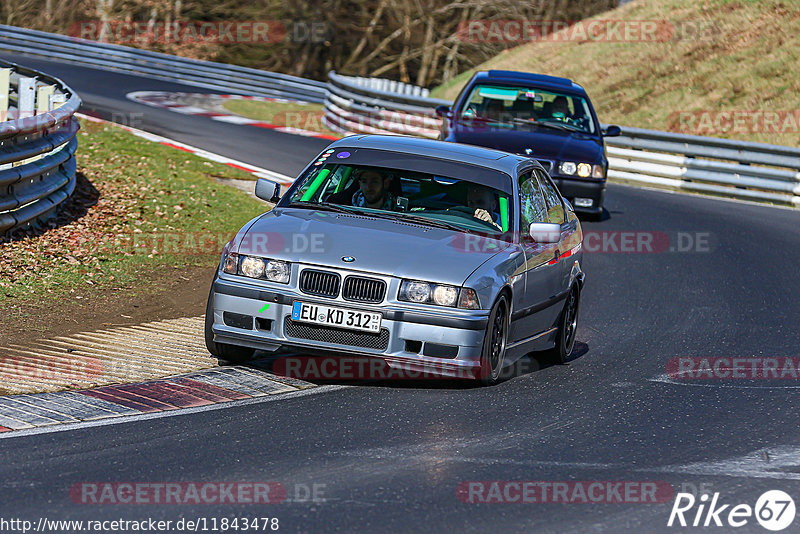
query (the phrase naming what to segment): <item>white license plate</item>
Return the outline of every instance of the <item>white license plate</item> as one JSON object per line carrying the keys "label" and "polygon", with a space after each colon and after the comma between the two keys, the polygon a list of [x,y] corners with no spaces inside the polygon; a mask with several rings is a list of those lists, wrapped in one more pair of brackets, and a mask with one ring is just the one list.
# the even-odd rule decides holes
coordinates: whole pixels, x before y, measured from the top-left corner
{"label": "white license plate", "polygon": [[354,310],[295,301],[292,310],[292,320],[296,321],[328,326],[339,328],[377,333],[380,331],[382,317],[381,313]]}

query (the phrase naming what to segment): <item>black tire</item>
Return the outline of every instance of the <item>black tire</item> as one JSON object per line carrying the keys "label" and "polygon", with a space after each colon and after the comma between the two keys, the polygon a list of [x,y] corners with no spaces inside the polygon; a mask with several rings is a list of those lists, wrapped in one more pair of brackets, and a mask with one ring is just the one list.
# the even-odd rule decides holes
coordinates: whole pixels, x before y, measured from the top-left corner
{"label": "black tire", "polygon": [[508,298],[503,294],[497,300],[490,314],[484,339],[480,363],[479,380],[485,385],[494,385],[501,381],[502,372],[509,328],[509,305]]}
{"label": "black tire", "polygon": [[562,364],[566,363],[574,348],[580,308],[580,290],[577,284],[571,288],[565,300],[564,306],[558,320],[558,329],[555,347],[546,352],[546,359],[549,363],[558,364]]}
{"label": "black tire", "polygon": [[213,310],[212,306],[213,290],[213,286],[207,302],[204,324],[205,342],[208,352],[218,359],[237,364],[244,363],[252,359],[255,353],[255,349],[220,343],[216,343],[213,339],[213,333],[212,329],[213,321]]}
{"label": "black tire", "polygon": [[603,221],[604,217],[604,211],[602,206],[600,206],[600,208],[599,212],[591,214],[591,215],[588,220],[592,222],[599,222]]}

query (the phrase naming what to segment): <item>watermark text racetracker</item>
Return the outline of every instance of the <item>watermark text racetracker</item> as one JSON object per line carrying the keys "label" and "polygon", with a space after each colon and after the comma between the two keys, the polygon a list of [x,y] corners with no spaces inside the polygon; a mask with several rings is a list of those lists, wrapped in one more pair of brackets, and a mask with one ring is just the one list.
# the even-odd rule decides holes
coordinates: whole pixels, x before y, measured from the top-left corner
{"label": "watermark text racetracker", "polygon": [[300,503],[325,503],[326,484],[318,483],[297,483],[289,485],[274,481],[260,482],[243,481],[233,482],[208,482],[82,482],[73,484],[69,489],[70,500],[76,504],[89,505],[182,505],[203,504],[208,505],[231,504],[279,504],[287,502]]}
{"label": "watermark text racetracker", "polygon": [[274,43],[284,41],[322,43],[329,39],[328,25],[323,21],[282,21],[278,20],[202,21],[183,20],[166,22],[159,21],[99,20],[89,20],[71,23],[67,32],[70,37],[120,44],[176,43],[187,44]]}
{"label": "watermark text racetracker", "polygon": [[511,43],[515,44],[538,41],[559,42],[599,42],[616,43],[620,42],[637,43],[668,42],[683,40],[709,40],[720,32],[717,26],[707,22],[670,21],[666,20],[627,20],[617,19],[563,20],[525,19],[497,20],[486,19],[465,21],[459,24],[456,35],[459,40],[470,42]]}
{"label": "watermark text racetracker", "polygon": [[[708,253],[714,249],[714,235],[709,232],[685,232],[639,231],[587,230],[583,235],[582,251],[589,253],[649,254],[656,253]],[[488,252],[494,250],[501,250],[508,246],[509,236],[499,237],[472,233],[470,234],[459,234],[452,239],[451,245],[458,250],[465,252]],[[528,236],[522,235],[520,241],[526,240]]]}
{"label": "watermark text racetracker", "polygon": [[[231,238],[230,233],[205,230],[190,232],[166,231],[145,231],[133,230],[132,232],[112,234],[96,234],[79,237],[75,247],[84,253],[105,254],[141,254],[154,255],[163,254],[190,255],[218,255]],[[325,253],[329,248],[329,235],[322,233],[286,232],[250,232],[241,241],[240,248],[253,254],[288,253]]]}
{"label": "watermark text racetracker", "polygon": [[678,357],[669,359],[666,366],[667,376],[672,379],[693,380],[713,379],[728,380],[771,380],[800,379],[800,357]]}
{"label": "watermark text racetracker", "polygon": [[667,129],[674,132],[694,135],[709,136],[717,136],[727,134],[735,135],[760,133],[777,135],[796,134],[800,133],[800,110],[698,110],[694,111],[677,111],[670,114],[667,119]]}
{"label": "watermark text racetracker", "polygon": [[539,503],[584,504],[599,503],[622,504],[653,504],[670,502],[674,494],[673,488],[668,482],[658,481],[532,481],[513,480],[515,481],[464,481],[457,486],[456,495],[460,501],[471,504],[488,503],[502,504],[508,503],[530,504]]}

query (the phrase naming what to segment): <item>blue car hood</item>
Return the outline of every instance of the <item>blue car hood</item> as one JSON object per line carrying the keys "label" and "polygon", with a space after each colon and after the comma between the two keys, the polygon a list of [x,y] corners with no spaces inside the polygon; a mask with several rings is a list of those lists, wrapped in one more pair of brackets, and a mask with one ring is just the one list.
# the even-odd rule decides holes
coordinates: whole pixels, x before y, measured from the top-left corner
{"label": "blue car hood", "polygon": [[456,142],[487,147],[517,154],[527,155],[525,149],[532,149],[531,157],[560,161],[583,161],[599,164],[604,158],[603,141],[598,138],[579,133],[563,132],[551,129],[527,130],[516,130],[481,128],[477,131],[459,124],[453,131],[449,140]]}

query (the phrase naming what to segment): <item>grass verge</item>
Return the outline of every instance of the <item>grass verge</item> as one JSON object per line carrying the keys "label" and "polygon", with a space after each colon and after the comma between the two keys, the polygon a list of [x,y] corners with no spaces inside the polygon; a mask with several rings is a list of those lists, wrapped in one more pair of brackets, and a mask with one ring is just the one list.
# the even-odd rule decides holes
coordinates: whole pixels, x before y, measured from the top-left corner
{"label": "grass verge", "polygon": [[275,102],[232,99],[224,102],[224,107],[233,113],[256,120],[264,121],[279,126],[296,128],[334,136],[340,136],[325,126],[322,120],[324,116],[324,107],[320,104],[304,104],[292,102]]}
{"label": "grass verge", "polygon": [[70,300],[70,295],[89,299],[93,290],[122,289],[137,293],[148,290],[148,283],[159,270],[216,265],[222,247],[245,222],[265,210],[266,205],[235,189],[218,183],[215,178],[250,178],[245,172],[138,138],[116,127],[85,121],[79,134],[78,181],[75,193],[58,216],[41,228],[0,240],[0,313],[8,312],[9,308],[24,309],[26,304],[51,304],[55,306]]}

